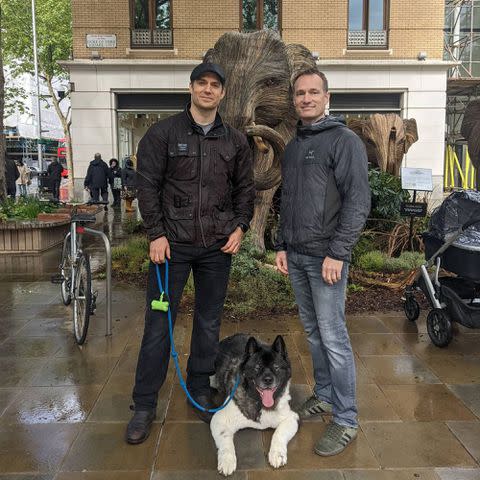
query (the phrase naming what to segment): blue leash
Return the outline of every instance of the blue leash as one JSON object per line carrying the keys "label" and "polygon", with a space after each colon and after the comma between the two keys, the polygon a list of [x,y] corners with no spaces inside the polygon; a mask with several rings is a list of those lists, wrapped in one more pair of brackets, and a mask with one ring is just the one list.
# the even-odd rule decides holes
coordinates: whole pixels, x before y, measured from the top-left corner
{"label": "blue leash", "polygon": [[[168,301],[168,286],[169,264],[168,260],[165,260],[165,289],[164,291],[160,272],[160,268],[158,264],[155,265],[157,278],[160,294],[160,300],[152,300],[152,309],[157,310],[167,311],[169,329],[169,333],[171,345],[171,355],[173,359],[180,384],[190,402],[198,409],[202,411],[213,413],[217,412],[225,408],[232,399],[240,383],[240,375],[238,375],[234,386],[231,393],[220,407],[212,409],[208,409],[196,402],[189,392],[186,385],[181,372],[178,359],[178,354],[175,349],[173,334],[173,330],[170,305]],[[153,308],[156,302],[158,306],[157,308]],[[164,300],[164,295],[167,295],[167,300]]]}

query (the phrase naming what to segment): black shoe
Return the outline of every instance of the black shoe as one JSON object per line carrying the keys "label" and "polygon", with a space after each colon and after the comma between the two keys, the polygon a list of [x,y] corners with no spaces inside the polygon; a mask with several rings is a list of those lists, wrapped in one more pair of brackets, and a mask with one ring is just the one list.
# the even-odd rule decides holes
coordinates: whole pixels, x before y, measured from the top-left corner
{"label": "black shoe", "polygon": [[149,436],[152,424],[156,416],[155,411],[151,410],[146,411],[135,411],[134,415],[127,425],[126,434],[126,439],[127,443],[132,444],[139,444],[145,441]]}
{"label": "black shoe", "polygon": [[[199,395],[192,394],[192,396],[198,404],[202,406],[207,409],[215,409],[218,405],[212,401],[211,395],[207,394],[197,394]],[[192,408],[194,413],[205,423],[209,424],[214,414],[213,412],[202,411],[192,404],[190,400],[187,400]]]}

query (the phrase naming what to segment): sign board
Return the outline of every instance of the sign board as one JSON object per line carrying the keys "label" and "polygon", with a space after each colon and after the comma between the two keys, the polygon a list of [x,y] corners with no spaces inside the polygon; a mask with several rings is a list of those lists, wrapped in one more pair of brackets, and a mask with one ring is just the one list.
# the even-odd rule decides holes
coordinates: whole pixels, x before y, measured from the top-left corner
{"label": "sign board", "polygon": [[400,212],[402,216],[421,217],[425,217],[427,212],[427,203],[401,202]]}
{"label": "sign board", "polygon": [[429,191],[433,191],[432,173],[432,169],[416,168],[411,168],[403,167],[401,170],[401,181],[402,189],[408,190]]}
{"label": "sign board", "polygon": [[86,48],[116,48],[117,44],[116,35],[114,34],[86,34]]}

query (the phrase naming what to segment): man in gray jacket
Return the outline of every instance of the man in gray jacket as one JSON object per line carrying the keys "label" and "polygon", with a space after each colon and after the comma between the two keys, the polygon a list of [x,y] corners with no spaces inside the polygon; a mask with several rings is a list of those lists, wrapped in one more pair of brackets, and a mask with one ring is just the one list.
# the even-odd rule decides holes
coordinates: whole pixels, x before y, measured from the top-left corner
{"label": "man in gray jacket", "polygon": [[315,67],[301,73],[294,80],[294,104],[300,120],[297,129],[297,136],[286,147],[282,161],[282,192],[279,231],[276,248],[276,264],[279,271],[290,277],[312,356],[315,384],[313,394],[300,409],[300,416],[304,418],[319,414],[333,414],[332,421],[315,447],[315,453],[324,456],[339,454],[357,435],[356,377],[354,359],[345,321],[345,295],[351,251],[359,236],[370,209],[370,193],[367,170],[367,155],[362,141],[339,119],[325,115],[325,109],[329,101],[328,84],[326,76]]}

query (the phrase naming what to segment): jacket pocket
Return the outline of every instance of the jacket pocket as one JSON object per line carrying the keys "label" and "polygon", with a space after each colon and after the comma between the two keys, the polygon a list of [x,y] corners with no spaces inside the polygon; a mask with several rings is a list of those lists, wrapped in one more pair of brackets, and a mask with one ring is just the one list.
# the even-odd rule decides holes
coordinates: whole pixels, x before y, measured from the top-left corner
{"label": "jacket pocket", "polygon": [[195,147],[185,143],[168,144],[168,156],[169,158],[167,171],[172,179],[181,180],[191,180],[196,177],[198,168],[198,153]]}
{"label": "jacket pocket", "polygon": [[223,235],[227,236],[231,234],[235,228],[234,222],[235,220],[235,213],[231,210],[221,211],[215,208],[214,212],[215,230],[216,235]]}
{"label": "jacket pocket", "polygon": [[215,155],[214,168],[214,174],[227,174],[229,177],[232,173],[234,165],[233,159],[235,156],[235,151],[230,149],[226,150],[219,151],[217,155]]}
{"label": "jacket pocket", "polygon": [[180,242],[188,242],[190,243],[194,241],[195,237],[194,213],[192,204],[191,206],[176,208],[173,206],[169,206],[164,209],[164,222],[169,240]]}

